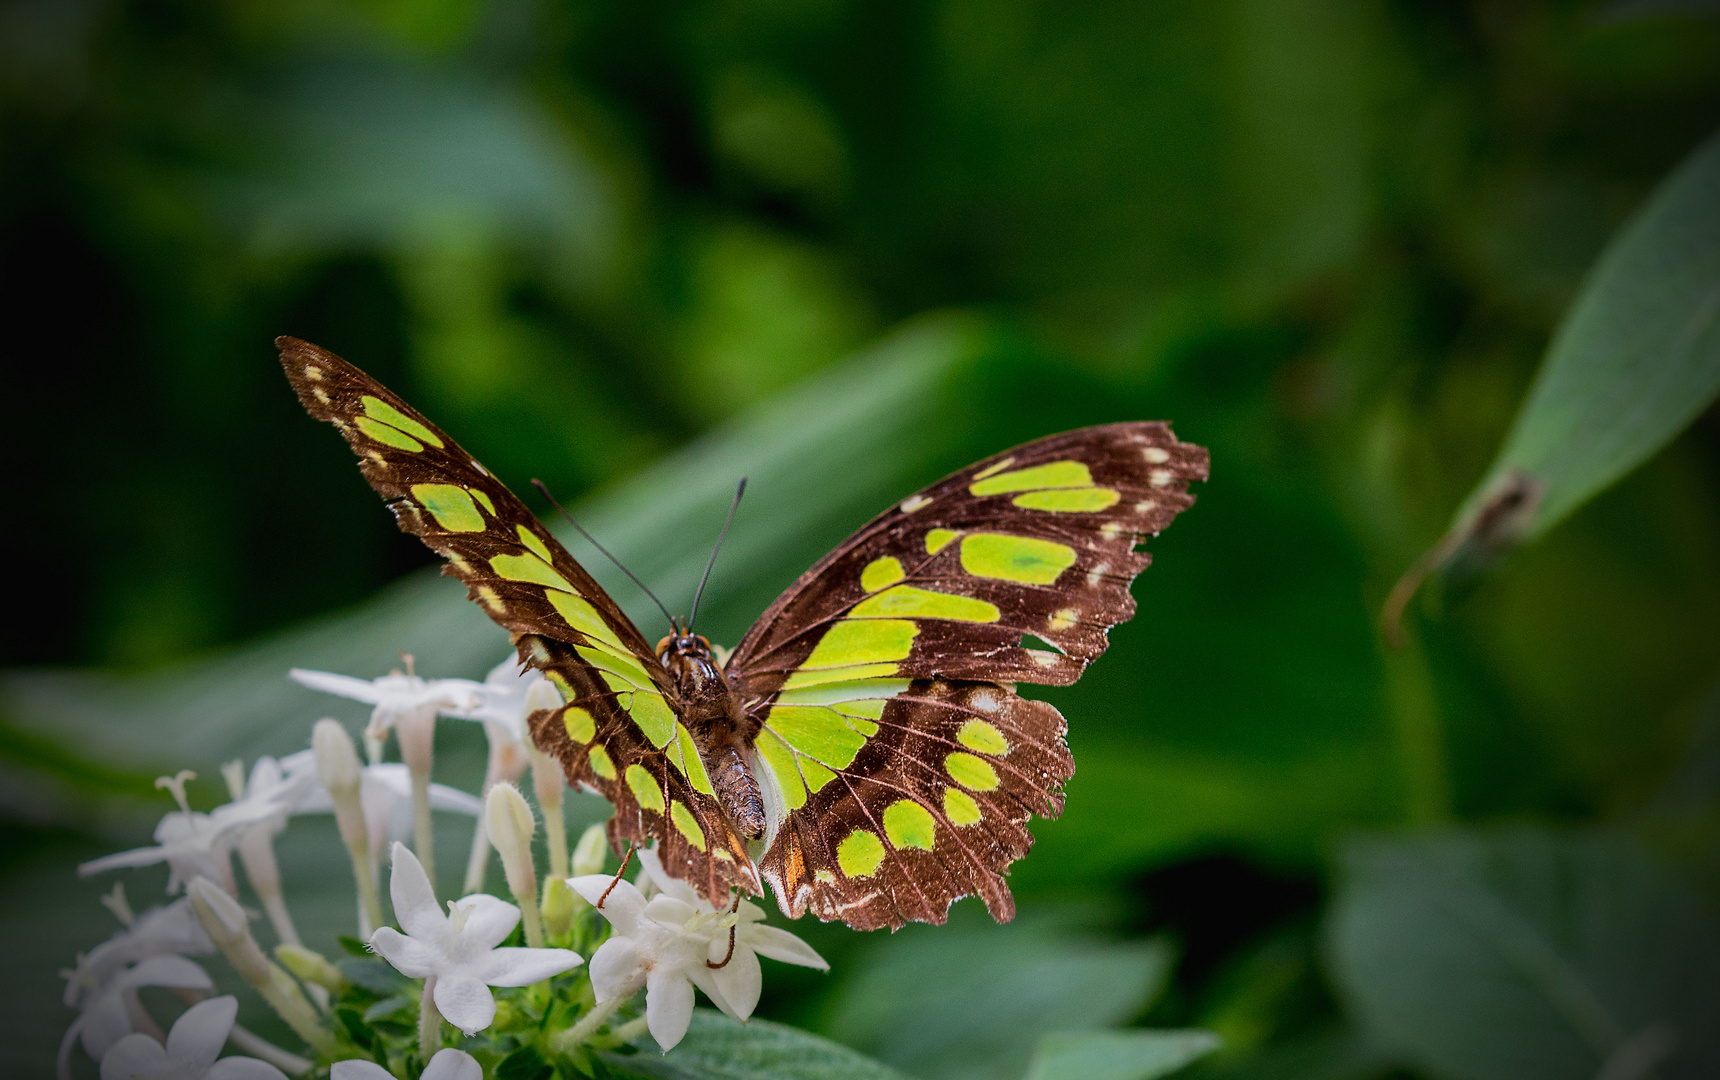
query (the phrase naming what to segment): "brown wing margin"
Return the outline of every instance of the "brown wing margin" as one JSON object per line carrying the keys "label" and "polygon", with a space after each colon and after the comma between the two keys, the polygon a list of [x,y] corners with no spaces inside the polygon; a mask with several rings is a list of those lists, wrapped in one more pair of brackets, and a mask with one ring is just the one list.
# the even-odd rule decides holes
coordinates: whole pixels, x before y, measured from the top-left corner
{"label": "brown wing margin", "polygon": [[[391,508],[401,529],[415,535],[448,560],[443,572],[466,583],[471,597],[500,625],[512,633],[535,633],[574,644],[634,654],[667,694],[673,689],[659,673],[652,650],[625,614],[511,491],[429,420],[361,370],[320,347],[283,336],[276,341],[285,372],[309,414],[338,428],[359,458],[361,473]],[[588,609],[600,622],[587,619]]]}

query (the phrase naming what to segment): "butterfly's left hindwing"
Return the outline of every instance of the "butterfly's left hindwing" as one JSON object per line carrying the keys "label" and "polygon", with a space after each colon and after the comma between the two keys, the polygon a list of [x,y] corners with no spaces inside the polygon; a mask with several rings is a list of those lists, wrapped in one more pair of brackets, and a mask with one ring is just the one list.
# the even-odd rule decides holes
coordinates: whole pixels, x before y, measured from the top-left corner
{"label": "butterfly's left hindwing", "polygon": [[1000,874],[1031,844],[1024,824],[1033,813],[1053,816],[1061,810],[1061,784],[1074,772],[1057,710],[1014,694],[1017,681],[1067,685],[1107,647],[1106,630],[1135,612],[1128,586],[1150,559],[1135,547],[1193,503],[1187,485],[1207,476],[1207,451],[1178,441],[1164,423],[1126,423],[1086,429],[1040,439],[975,464],[904,500],[868,524],[796,582],[751,629],[732,655],[727,670],[750,701],[759,771],[767,779],[775,829],[760,869],[791,918],[807,910],[863,928],[942,920],[953,898],[978,893],[1001,920],[1014,911]]}

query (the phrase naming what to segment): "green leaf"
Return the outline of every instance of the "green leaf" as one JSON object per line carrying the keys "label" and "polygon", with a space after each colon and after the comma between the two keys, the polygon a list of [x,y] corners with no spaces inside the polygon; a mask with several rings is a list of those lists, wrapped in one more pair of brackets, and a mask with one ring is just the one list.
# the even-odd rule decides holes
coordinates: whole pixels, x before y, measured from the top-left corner
{"label": "green leaf", "polygon": [[352,959],[340,961],[337,966],[343,977],[352,985],[384,997],[393,996],[407,984],[406,978],[385,962],[377,959],[365,960]]}
{"label": "green leaf", "polygon": [[525,1046],[511,1053],[497,1065],[494,1074],[497,1080],[540,1080],[552,1071],[552,1067],[534,1046]]}
{"label": "green leaf", "polygon": [[1026,1075],[1026,1080],[1147,1080],[1169,1074],[1216,1049],[1221,1043],[1215,1034],[1203,1031],[1110,1031],[1106,1032],[1059,1032],[1044,1036]]}
{"label": "green leaf", "polygon": [[1161,989],[1170,969],[1170,950],[1156,941],[1119,942],[1080,932],[1068,917],[1034,911],[1005,926],[992,925],[981,909],[972,904],[956,908],[946,927],[910,926],[869,952],[832,1005],[827,1033],[904,1071],[941,1080],[1021,1076],[1043,1036],[1055,1031],[1102,1028],[1127,1022],[1145,1008]]}
{"label": "green leaf", "polygon": [[791,1027],[756,1019],[743,1025],[711,1010],[697,1009],[686,1037],[670,1054],[642,1053],[629,1056],[608,1053],[600,1056],[616,1076],[652,1078],[656,1080],[904,1080],[899,1073],[844,1046]]}
{"label": "green leaf", "polygon": [[1501,834],[1457,833],[1408,839],[1365,839],[1350,843],[1343,860],[1345,882],[1327,927],[1333,972],[1352,1009],[1382,1043],[1436,1080],[1589,1080],[1598,1075],[1658,1076],[1663,1080],[1716,1075],[1720,1061],[1720,924],[1699,894],[1628,844],[1606,835],[1561,835],[1527,828]]}
{"label": "green leaf", "polygon": [[1594,495],[1648,459],[1702,413],[1720,390],[1720,197],[1720,134],[1709,138],[1658,188],[1597,262],[1554,338],[1548,354],[1493,466],[1456,514],[1454,533],[1475,520],[1514,476],[1527,475],[1539,496],[1511,530],[1525,540],[1541,535]]}

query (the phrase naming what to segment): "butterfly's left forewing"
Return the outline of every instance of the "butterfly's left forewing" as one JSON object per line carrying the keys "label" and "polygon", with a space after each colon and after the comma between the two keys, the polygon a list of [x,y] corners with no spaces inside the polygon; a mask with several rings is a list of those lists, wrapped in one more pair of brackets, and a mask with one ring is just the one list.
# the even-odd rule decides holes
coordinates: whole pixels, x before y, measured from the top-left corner
{"label": "butterfly's left forewing", "polygon": [[870,523],[796,582],[737,645],[727,669],[751,702],[756,753],[774,828],[760,869],[791,918],[808,911],[864,929],[920,921],[942,922],[953,899],[977,893],[1001,921],[1014,913],[1001,873],[1032,844],[1026,821],[1061,812],[1061,786],[1073,772],[1059,712],[1014,693],[1017,681],[1068,685],[1106,648],[1106,630],[1135,612],[1128,585],[1150,559],[1135,547],[1193,502],[1187,485],[1207,476],[1206,450],[1177,440],[1163,423],[1133,423],[1085,429],[1038,440],[973,465],[903,501]]}
{"label": "butterfly's left forewing", "polygon": [[535,714],[531,721],[540,744],[560,756],[571,780],[599,792],[617,806],[612,836],[643,844],[657,842],[677,874],[701,884],[712,899],[727,897],[731,883],[759,892],[756,873],[724,820],[661,666],[632,622],[504,484],[408,404],[341,358],[295,338],[278,339],[285,371],[310,414],[339,428],[358,456],[364,476],[391,507],[401,528],[416,535],[448,561],[444,572],[459,578],[490,617],[512,634],[523,661],[543,670],[568,703],[564,708]]}

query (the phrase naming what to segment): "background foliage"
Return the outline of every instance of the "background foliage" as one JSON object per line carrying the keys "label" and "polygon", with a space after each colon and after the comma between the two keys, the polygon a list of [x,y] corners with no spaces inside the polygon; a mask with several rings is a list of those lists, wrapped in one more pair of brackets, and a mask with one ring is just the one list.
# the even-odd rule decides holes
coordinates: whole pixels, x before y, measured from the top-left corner
{"label": "background foliage", "polygon": [[[1207,1027],[1227,1045],[1194,1069],[1246,1076],[1591,1076],[1616,1048],[1714,989],[1681,973],[1713,946],[1720,814],[1720,427],[1710,406],[1671,444],[1503,565],[1412,606],[1407,649],[1386,651],[1373,622],[1387,591],[1486,477],[1542,357],[1602,247],[1720,124],[1720,25],[1697,5],[1229,0],[1219,3],[724,0],[656,5],[478,0],[242,3],[9,0],[0,11],[0,223],[10,355],[0,440],[14,469],[4,511],[14,573],[0,706],[5,896],[20,958],[5,993],[29,1032],[3,1051],[39,1069],[65,1021],[52,972],[108,932],[91,887],[68,880],[77,859],[140,839],[164,807],[148,778],[190,764],[212,785],[220,759],[297,749],[325,702],[284,683],[290,664],[378,675],[406,648],[429,674],[481,675],[506,644],[375,503],[337,439],[302,415],[273,363],[272,336],[290,332],[345,354],[420,406],[517,488],[540,475],[655,587],[686,596],[738,474],[754,482],[716,582],[707,627],[727,643],[811,560],[900,493],[1012,442],[1085,423],[1161,416],[1213,452],[1213,476],[1136,587],[1142,613],[1078,687],[1046,694],[1068,715],[1078,768],[1065,812],[1013,876],[1024,918],[1002,931],[958,906],[956,927],[883,936],[817,931],[834,976],[772,971],[764,1015],[809,1027],[917,1075],[1022,1076],[1040,1031],[1002,1022],[1016,1010],[1056,1027]],[[1500,1032],[1425,1013],[1490,968],[1457,962],[1476,924],[1423,918],[1427,906],[1507,913],[1505,936],[1585,985],[1683,987],[1600,1002],[1617,1033],[1541,1006],[1517,967],[1494,979]],[[315,836],[283,846],[289,900],[341,923],[351,897],[310,877]],[[1636,885],[1611,902],[1521,870],[1551,861]],[[1567,941],[1562,914],[1589,905],[1652,913]],[[472,786],[482,754],[476,732],[443,778]],[[645,627],[657,626],[618,575],[591,565]],[[1633,937],[1670,927],[1702,948],[1649,948]],[[1426,930],[1426,970],[1394,925]],[[908,1011],[900,986],[943,990]],[[1620,950],[1671,966],[1619,969]]]}

